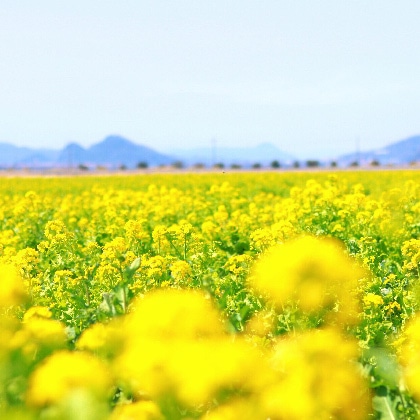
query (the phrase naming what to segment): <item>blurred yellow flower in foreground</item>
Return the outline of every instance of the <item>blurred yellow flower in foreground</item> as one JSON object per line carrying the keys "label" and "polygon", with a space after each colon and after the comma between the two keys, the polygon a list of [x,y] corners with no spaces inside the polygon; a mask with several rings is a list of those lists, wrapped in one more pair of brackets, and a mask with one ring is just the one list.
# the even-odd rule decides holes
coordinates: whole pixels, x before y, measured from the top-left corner
{"label": "blurred yellow flower in foreground", "polygon": [[89,351],[105,357],[112,356],[121,348],[123,339],[120,322],[120,319],[116,318],[105,324],[98,322],[85,329],[76,342],[76,348],[79,350]]}
{"label": "blurred yellow flower in foreground", "polygon": [[210,401],[218,391],[229,387],[250,389],[255,387],[253,373],[256,366],[262,366],[260,352],[240,338],[235,339],[226,333],[218,312],[204,294],[192,291],[165,289],[147,295],[139,301],[125,324],[126,345],[121,355],[116,361],[116,373],[124,382],[128,383],[134,392],[156,398],[165,394],[172,394],[181,402],[188,406],[203,404]]}
{"label": "blurred yellow flower in foreground", "polygon": [[409,390],[415,397],[420,402],[420,316],[418,315],[408,323],[403,335],[399,341],[401,344],[398,352],[400,361],[403,367],[403,375]]}
{"label": "blurred yellow flower in foreground", "polygon": [[74,392],[85,391],[100,398],[107,396],[110,390],[111,382],[111,376],[105,365],[98,359],[87,353],[61,350],[48,357],[39,365],[30,378],[29,388],[27,394],[27,400],[30,405],[41,407],[50,404],[58,403],[68,397]]}
{"label": "blurred yellow flower in foreground", "polygon": [[46,350],[48,349],[52,350],[64,347],[67,341],[67,338],[65,330],[65,325],[59,321],[47,318],[33,316],[22,323],[22,328],[16,332],[10,342],[10,347],[16,349],[20,348],[25,355],[29,357],[34,357],[42,349]]}
{"label": "blurred yellow flower in foreground", "polygon": [[294,337],[288,337],[280,341],[275,347],[270,359],[270,364],[275,374],[273,382],[266,387],[260,396],[261,409],[271,418],[290,420],[295,419],[325,419],[336,418],[353,420],[365,418],[367,406],[367,388],[356,363],[358,355],[357,341],[345,338],[338,332],[332,329],[307,331]]}
{"label": "blurred yellow flower in foreground", "polygon": [[126,321],[126,331],[130,334],[130,339],[134,340],[138,337],[146,335],[147,336],[161,339],[176,338],[201,338],[206,336],[221,335],[224,331],[223,324],[220,319],[220,315],[210,300],[206,298],[204,294],[200,292],[174,289],[160,290],[148,293],[144,298],[139,298],[134,305],[132,312]]}
{"label": "blurred yellow flower in foreground", "polygon": [[2,264],[0,267],[0,307],[6,308],[11,306],[18,305],[24,302],[26,295],[23,282],[16,269],[14,266]]}
{"label": "blurred yellow flower in foreground", "polygon": [[305,236],[270,249],[256,262],[250,277],[250,284],[261,292],[267,294],[269,298],[279,307],[292,301],[298,305],[304,312],[311,313],[327,309],[335,309],[338,318],[347,322],[355,321],[358,310],[358,303],[355,294],[358,284],[358,280],[365,274],[344,251],[339,242],[328,238],[321,239],[309,236]]}
{"label": "blurred yellow flower in foreground", "polygon": [[116,407],[111,416],[109,420],[164,420],[164,418],[160,411],[159,407],[154,402],[150,401],[140,401],[130,404],[122,404]]}
{"label": "blurred yellow flower in foreground", "polygon": [[31,306],[25,313],[23,319],[24,323],[25,322],[34,317],[37,318],[41,318],[48,319],[52,317],[52,313],[49,308],[48,308],[44,306]]}

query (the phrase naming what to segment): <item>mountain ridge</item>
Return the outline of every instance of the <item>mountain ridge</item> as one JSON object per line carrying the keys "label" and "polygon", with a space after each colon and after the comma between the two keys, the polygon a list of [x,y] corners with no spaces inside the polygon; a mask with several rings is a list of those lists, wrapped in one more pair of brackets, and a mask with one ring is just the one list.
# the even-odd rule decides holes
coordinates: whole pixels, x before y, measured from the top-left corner
{"label": "mountain ridge", "polygon": [[158,152],[151,148],[143,145],[140,145],[119,135],[111,135],[106,137],[101,141],[85,148],[76,142],[72,142],[68,144],[60,150],[22,147],[16,146],[12,144],[4,142],[0,143],[0,166],[21,168],[30,166],[35,168],[52,167],[73,167],[81,165],[89,167],[104,166],[113,169],[123,166],[129,168],[133,168],[140,163],[145,162],[150,166],[165,165],[171,164],[175,159],[171,156]]}
{"label": "mountain ridge", "polygon": [[[279,149],[271,143],[264,143],[251,147],[207,147],[184,149],[174,149],[166,153],[160,153],[150,147],[136,143],[119,135],[110,135],[86,148],[75,142],[69,143],[61,149],[34,148],[17,146],[6,142],[0,142],[0,168],[34,168],[75,167],[82,165],[91,168],[102,166],[111,169],[116,169],[121,167],[134,168],[141,164],[147,166],[171,165],[180,162],[186,166],[201,164],[209,167],[220,162],[226,165],[240,165],[244,167],[250,167],[256,164],[267,166],[276,160],[286,167],[300,160]],[[415,162],[420,162],[420,135],[415,135],[380,148],[341,155],[335,161],[340,168],[356,164],[364,166],[374,163],[382,165],[405,165]],[[320,160],[320,165],[327,165],[328,160]]]}
{"label": "mountain ridge", "polygon": [[373,162],[383,165],[400,165],[409,164],[413,162],[420,161],[420,135],[414,135],[399,141],[391,143],[384,147],[367,151],[364,151],[347,154],[341,156],[337,159],[337,163],[341,166],[348,166],[355,162],[362,165],[367,165]]}

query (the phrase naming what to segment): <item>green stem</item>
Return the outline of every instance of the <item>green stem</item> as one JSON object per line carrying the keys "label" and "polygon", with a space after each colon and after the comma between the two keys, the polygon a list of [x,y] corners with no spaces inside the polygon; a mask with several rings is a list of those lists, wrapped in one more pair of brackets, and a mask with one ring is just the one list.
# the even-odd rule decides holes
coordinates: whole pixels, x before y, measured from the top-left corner
{"label": "green stem", "polygon": [[405,414],[406,412],[406,406],[404,398],[402,393],[401,392],[400,388],[398,386],[398,391],[397,391],[401,401],[403,408],[402,417],[403,415],[402,419],[405,420],[406,418]]}
{"label": "green stem", "polygon": [[83,282],[85,290],[86,302],[87,306],[90,306],[90,295],[87,282],[85,281]]}

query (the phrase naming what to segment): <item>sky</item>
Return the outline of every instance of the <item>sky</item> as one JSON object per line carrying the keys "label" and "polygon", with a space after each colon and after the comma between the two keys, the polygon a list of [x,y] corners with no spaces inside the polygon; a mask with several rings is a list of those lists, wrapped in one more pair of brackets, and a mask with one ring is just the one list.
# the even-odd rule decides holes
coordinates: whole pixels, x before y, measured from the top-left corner
{"label": "sky", "polygon": [[354,151],[375,149],[420,133],[420,2],[416,0],[236,0],[1,0],[0,13],[0,141],[22,146],[60,148],[71,142],[87,147],[112,134],[119,134],[133,141],[164,152],[182,148],[255,146],[266,141],[299,158],[330,158]]}

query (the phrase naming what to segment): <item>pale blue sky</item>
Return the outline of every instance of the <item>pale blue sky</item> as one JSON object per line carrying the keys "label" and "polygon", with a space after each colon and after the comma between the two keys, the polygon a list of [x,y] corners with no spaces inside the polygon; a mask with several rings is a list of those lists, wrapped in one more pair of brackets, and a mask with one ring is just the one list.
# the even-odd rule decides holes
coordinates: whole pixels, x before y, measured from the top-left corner
{"label": "pale blue sky", "polygon": [[59,148],[72,141],[88,146],[101,140],[109,134],[120,134],[134,141],[165,151],[173,148],[209,146],[213,137],[220,146],[254,145],[267,141],[298,157],[332,157],[355,150],[359,138],[361,150],[380,147],[420,132],[420,0],[359,0],[166,0],[0,0],[0,141],[30,146]]}

